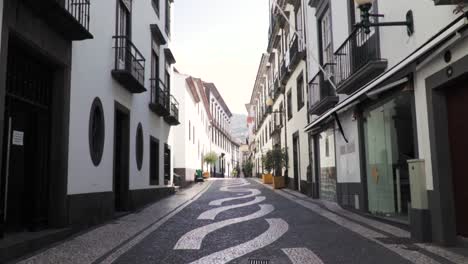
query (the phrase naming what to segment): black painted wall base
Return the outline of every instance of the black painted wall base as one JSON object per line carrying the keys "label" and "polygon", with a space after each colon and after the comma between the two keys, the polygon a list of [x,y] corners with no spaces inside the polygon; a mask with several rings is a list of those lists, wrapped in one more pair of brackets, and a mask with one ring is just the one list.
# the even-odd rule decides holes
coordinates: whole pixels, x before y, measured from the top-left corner
{"label": "black painted wall base", "polygon": [[114,196],[113,192],[103,192],[101,193],[94,193],[70,195],[68,197],[68,205],[69,225],[73,227],[84,228],[99,224],[109,220],[114,217]]}
{"label": "black painted wall base", "polygon": [[[337,201],[341,206],[364,211],[368,210],[366,209],[365,199],[363,195],[364,191],[364,186],[360,183],[337,183]],[[358,198],[358,203],[356,206],[356,194]]]}
{"label": "black painted wall base", "polygon": [[[70,195],[68,197],[69,226],[75,228],[87,228],[113,219],[115,213],[114,196],[114,192],[103,192],[101,193],[94,193]],[[137,190],[130,190],[128,199],[129,209],[132,211],[136,210],[144,206],[157,201],[175,193],[175,187],[166,187],[164,188],[160,188]]]}
{"label": "black painted wall base", "polygon": [[313,195],[313,185],[312,183],[307,181],[301,180],[300,183],[300,191],[301,193],[306,195],[310,197],[314,196]]}
{"label": "black painted wall base", "polygon": [[175,188],[173,187],[165,187],[163,188],[152,189],[132,190],[130,192],[130,209],[132,210],[136,210],[144,206],[162,199],[171,195],[175,193]]}
{"label": "black painted wall base", "polygon": [[419,242],[432,242],[431,227],[431,218],[430,211],[426,209],[427,210],[417,209],[411,209],[410,214],[411,224],[410,222],[411,237]]}

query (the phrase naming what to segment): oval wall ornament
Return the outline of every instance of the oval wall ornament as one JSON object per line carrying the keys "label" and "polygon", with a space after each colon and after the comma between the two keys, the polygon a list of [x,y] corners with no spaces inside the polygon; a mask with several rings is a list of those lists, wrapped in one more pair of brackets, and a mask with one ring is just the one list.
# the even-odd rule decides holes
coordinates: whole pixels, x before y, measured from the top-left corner
{"label": "oval wall ornament", "polygon": [[96,167],[100,164],[103,155],[105,134],[105,120],[104,113],[101,101],[97,96],[93,101],[90,112],[89,125],[89,146],[91,159],[93,163]]}

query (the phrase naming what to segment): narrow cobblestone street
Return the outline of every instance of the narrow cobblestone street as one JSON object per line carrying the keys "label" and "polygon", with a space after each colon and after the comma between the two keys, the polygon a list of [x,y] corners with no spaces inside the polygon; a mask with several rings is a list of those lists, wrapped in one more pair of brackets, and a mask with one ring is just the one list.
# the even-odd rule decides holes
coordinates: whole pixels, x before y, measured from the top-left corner
{"label": "narrow cobblestone street", "polygon": [[195,186],[146,208],[140,212],[126,216],[114,222],[104,225],[22,261],[22,263],[250,263],[249,260],[267,260],[271,263],[467,263],[468,258],[454,252],[428,245],[411,243],[408,231],[368,219],[344,210],[335,205],[317,202],[290,190],[274,191],[251,179],[234,179],[232,180],[213,180]]}

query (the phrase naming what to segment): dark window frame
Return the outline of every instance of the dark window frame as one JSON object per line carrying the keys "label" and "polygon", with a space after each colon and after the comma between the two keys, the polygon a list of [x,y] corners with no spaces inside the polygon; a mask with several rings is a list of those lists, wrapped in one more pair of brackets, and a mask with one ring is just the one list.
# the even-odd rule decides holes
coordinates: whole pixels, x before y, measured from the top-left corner
{"label": "dark window frame", "polygon": [[[160,140],[152,136],[150,136],[150,169],[149,167],[150,173],[149,171],[150,179],[150,185],[155,186],[159,185],[160,183],[159,177],[160,175]],[[155,148],[157,153],[153,153]]]}
{"label": "dark window frame", "polygon": [[154,9],[157,16],[160,17],[160,0],[151,0],[153,8]]}
{"label": "dark window frame", "polygon": [[166,142],[164,145],[164,185],[168,185],[170,181],[171,165],[171,151],[170,147]]}
{"label": "dark window frame", "polygon": [[291,91],[290,89],[287,93],[287,111],[288,121],[292,119],[293,115],[292,97],[292,95]]}
{"label": "dark window frame", "polygon": [[301,73],[296,80],[296,84],[297,100],[297,110],[298,112],[303,108],[305,104],[304,89],[304,83],[305,85],[304,79],[304,75],[305,74]]}

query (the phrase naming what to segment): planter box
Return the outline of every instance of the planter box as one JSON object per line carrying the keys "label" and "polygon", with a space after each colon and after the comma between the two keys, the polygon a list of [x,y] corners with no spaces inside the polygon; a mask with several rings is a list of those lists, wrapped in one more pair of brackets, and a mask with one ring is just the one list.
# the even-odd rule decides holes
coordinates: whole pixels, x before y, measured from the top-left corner
{"label": "planter box", "polygon": [[273,178],[272,174],[263,174],[262,176],[262,180],[264,184],[272,184],[273,182]]}
{"label": "planter box", "polygon": [[210,178],[210,173],[208,172],[204,172],[203,174],[203,178],[207,179]]}
{"label": "planter box", "polygon": [[273,177],[273,188],[276,189],[280,189],[285,188],[285,178],[281,176],[277,176]]}

